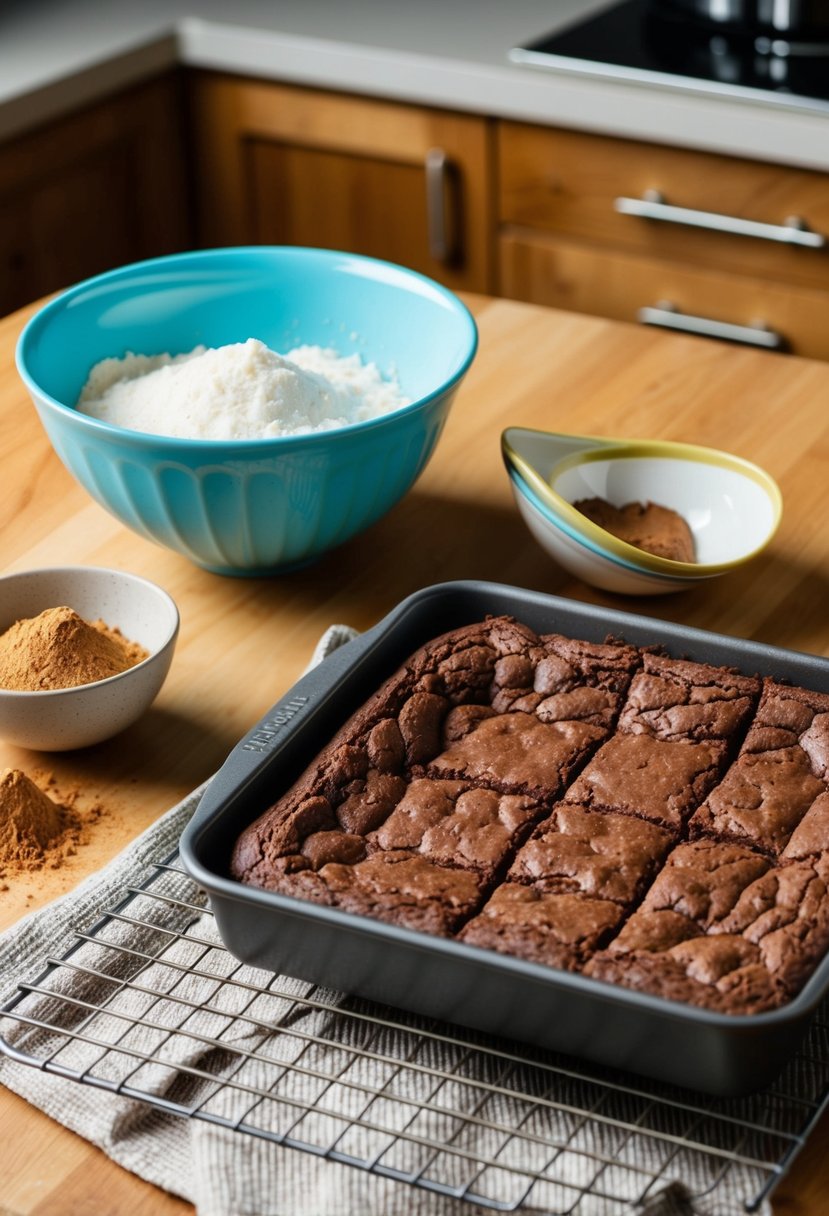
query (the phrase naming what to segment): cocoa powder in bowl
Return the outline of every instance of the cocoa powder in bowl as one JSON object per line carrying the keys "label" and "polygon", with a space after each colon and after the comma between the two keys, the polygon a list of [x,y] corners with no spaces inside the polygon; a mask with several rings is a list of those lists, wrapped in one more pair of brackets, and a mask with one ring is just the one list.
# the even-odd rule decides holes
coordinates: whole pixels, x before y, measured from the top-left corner
{"label": "cocoa powder in bowl", "polygon": [[60,606],[48,609],[33,618],[18,620],[0,636],[0,688],[12,691],[39,691],[69,688],[87,684],[119,674],[148,657],[148,651],[140,645],[125,639],[117,628],[110,628],[101,620],[87,622],[69,607]]}
{"label": "cocoa powder in bowl", "polygon": [[597,525],[625,542],[651,554],[677,561],[691,563],[696,560],[694,538],[687,521],[676,511],[657,503],[628,502],[619,508],[599,496],[573,502],[572,506]]}

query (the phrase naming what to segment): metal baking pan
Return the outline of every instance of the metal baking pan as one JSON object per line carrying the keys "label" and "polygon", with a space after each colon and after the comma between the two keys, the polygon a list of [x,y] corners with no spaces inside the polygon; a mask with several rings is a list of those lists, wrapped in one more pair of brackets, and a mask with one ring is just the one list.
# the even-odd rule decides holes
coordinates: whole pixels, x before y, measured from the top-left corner
{"label": "metal baking pan", "polygon": [[611,635],[639,645],[661,644],[669,654],[761,674],[829,693],[829,660],[516,588],[474,581],[437,584],[411,595],[368,632],[341,648],[296,684],[237,745],[207,789],[181,840],[181,857],[188,871],[208,892],[224,945],[243,962],[407,1009],[722,1096],[747,1093],[769,1084],[794,1052],[816,1008],[829,989],[829,956],[822,961],[798,996],[779,1010],[753,1015],[730,1016],[671,1001],[519,959],[247,886],[229,877],[228,864],[237,835],[286,790],[349,717],[419,646],[444,632],[494,614],[510,613],[540,633],[555,631],[598,642]]}

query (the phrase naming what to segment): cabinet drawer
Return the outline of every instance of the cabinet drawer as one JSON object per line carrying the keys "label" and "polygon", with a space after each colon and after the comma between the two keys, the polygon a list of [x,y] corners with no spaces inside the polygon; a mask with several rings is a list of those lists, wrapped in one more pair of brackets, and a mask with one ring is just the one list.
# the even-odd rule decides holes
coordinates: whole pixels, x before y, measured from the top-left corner
{"label": "cabinet drawer", "polygon": [[[807,171],[642,143],[504,122],[499,128],[500,185],[499,221],[593,241],[648,255],[705,264],[717,270],[756,274],[806,286],[829,286],[829,174]],[[760,235],[741,235],[693,225],[711,223],[711,216],[770,227]],[[663,200],[658,219],[619,212],[617,200],[642,201],[655,194]],[[794,216],[802,220],[808,229],[805,239],[825,236],[827,243],[820,248],[786,244],[774,239],[772,234],[804,237],[786,223]],[[693,223],[678,222],[674,212],[665,213],[664,204],[696,213]]]}
{"label": "cabinet drawer", "polygon": [[823,291],[771,283],[748,276],[731,275],[688,266],[684,263],[607,250],[558,239],[505,232],[499,240],[501,294],[515,299],[633,322],[640,320],[640,310],[668,302],[677,310],[679,327],[692,317],[742,327],[758,327],[759,322],[783,337],[785,350],[808,357],[829,360],[829,329],[825,320],[827,297]]}

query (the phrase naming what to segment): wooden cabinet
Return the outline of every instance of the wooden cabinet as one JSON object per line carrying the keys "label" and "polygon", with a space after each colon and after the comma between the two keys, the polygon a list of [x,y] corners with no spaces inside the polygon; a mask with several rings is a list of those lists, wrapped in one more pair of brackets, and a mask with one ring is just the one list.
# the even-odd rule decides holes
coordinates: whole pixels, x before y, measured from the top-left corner
{"label": "wooden cabinet", "polygon": [[199,234],[203,244],[263,243],[311,245],[348,250],[399,262],[427,274],[458,290],[493,290],[493,188],[490,175],[492,127],[488,120],[449,112],[205,73],[191,79],[191,112]]}
{"label": "wooden cabinet", "polygon": [[6,143],[0,151],[0,311],[4,314],[40,296],[120,264],[186,247],[190,242],[187,184],[181,135],[180,80],[172,74],[130,90]]}
{"label": "wooden cabinet", "polygon": [[745,341],[768,346],[778,334],[785,349],[813,357],[829,359],[829,329],[823,319],[829,299],[829,175],[628,141],[547,129],[516,123],[499,124],[499,289],[510,297],[633,321],[661,317],[675,327],[717,331],[722,325],[741,327]]}
{"label": "wooden cabinet", "polygon": [[191,246],[263,243],[321,246],[364,253],[408,265],[458,290],[478,291],[627,320],[716,333],[829,360],[829,174],[631,141],[195,70],[183,78],[173,72],[5,144],[0,157],[0,308],[4,311],[111,266]]}

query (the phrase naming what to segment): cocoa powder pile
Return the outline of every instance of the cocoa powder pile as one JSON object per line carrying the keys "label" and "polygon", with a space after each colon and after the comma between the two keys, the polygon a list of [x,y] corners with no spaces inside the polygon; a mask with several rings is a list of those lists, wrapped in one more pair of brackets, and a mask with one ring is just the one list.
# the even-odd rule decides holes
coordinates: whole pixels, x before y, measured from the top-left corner
{"label": "cocoa powder pile", "polygon": [[0,877],[48,866],[58,868],[66,856],[73,854],[84,837],[84,818],[69,805],[55,801],[44,792],[20,769],[0,770]]}
{"label": "cocoa powder pile", "polygon": [[39,691],[69,688],[90,683],[121,673],[146,658],[149,652],[140,644],[126,640],[117,628],[110,628],[101,620],[87,622],[68,606],[47,609],[35,618],[19,620],[0,636],[0,688],[15,691]]}
{"label": "cocoa powder pile", "polygon": [[654,503],[631,502],[618,507],[599,497],[575,501],[573,507],[599,526],[631,545],[658,556],[689,563],[696,560],[693,534],[685,519],[673,509]]}

